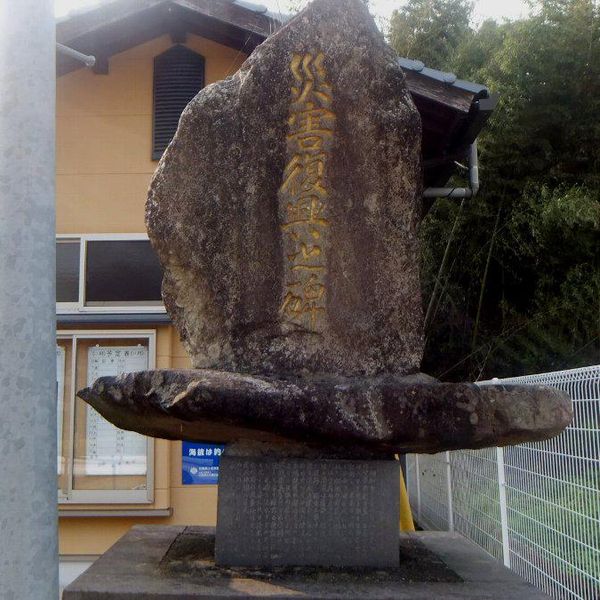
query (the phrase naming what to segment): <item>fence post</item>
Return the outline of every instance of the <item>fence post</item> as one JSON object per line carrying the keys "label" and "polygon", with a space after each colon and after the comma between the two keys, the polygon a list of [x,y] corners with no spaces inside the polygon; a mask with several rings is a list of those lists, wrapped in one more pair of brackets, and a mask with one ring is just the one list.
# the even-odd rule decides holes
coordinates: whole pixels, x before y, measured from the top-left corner
{"label": "fence post", "polygon": [[448,530],[454,533],[453,503],[452,498],[452,474],[450,458],[450,452],[446,450],[446,465],[447,487],[447,497],[448,519]]}
{"label": "fence post", "polygon": [[507,503],[506,493],[505,470],[504,457],[503,448],[499,447],[496,449],[497,455],[498,483],[499,487],[500,516],[501,520],[502,545],[503,549],[503,559],[504,565],[508,568],[510,568],[510,551],[508,526]]}

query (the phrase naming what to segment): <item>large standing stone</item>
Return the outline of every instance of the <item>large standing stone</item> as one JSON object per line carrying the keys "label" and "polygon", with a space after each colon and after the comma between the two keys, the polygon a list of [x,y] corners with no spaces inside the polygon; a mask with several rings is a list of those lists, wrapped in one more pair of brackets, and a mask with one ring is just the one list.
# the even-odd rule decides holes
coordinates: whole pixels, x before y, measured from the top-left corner
{"label": "large standing stone", "polygon": [[163,157],[152,183],[146,212],[149,235],[165,269],[163,292],[165,303],[197,368],[263,373],[333,373],[344,375],[404,374],[418,370],[422,353],[422,325],[417,236],[421,196],[420,118],[408,92],[401,69],[361,0],[317,0],[261,45],[235,76],[203,89],[184,111],[176,136]]}
{"label": "large standing stone", "polygon": [[184,111],[177,134],[164,155],[152,183],[147,208],[148,231],[165,267],[164,300],[192,357],[193,371],[150,371],[99,380],[78,394],[117,426],[153,436],[189,440],[231,442],[242,440],[282,443],[293,440],[320,447],[343,447],[348,454],[362,449],[383,457],[395,452],[428,452],[509,444],[545,439],[561,432],[573,416],[567,395],[541,387],[444,384],[416,374],[422,354],[422,324],[419,288],[417,230],[420,192],[420,122],[393,51],[388,47],[361,0],[314,0],[309,7],[255,50],[236,76],[202,90]]}

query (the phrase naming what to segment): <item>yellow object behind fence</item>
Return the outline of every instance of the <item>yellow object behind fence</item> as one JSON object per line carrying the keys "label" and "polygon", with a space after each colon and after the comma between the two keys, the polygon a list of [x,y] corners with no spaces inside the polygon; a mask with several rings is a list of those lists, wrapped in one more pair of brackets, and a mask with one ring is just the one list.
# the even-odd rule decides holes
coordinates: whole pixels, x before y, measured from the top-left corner
{"label": "yellow object behind fence", "polygon": [[401,531],[415,531],[415,528],[412,516],[408,495],[402,471],[400,469],[400,527]]}

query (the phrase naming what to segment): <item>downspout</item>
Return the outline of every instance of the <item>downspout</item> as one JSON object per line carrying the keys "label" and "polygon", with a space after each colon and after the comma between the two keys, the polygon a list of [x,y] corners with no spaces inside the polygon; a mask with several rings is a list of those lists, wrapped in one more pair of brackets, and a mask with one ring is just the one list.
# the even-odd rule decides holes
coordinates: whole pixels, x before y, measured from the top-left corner
{"label": "downspout", "polygon": [[452,188],[448,187],[442,188],[426,188],[423,193],[423,198],[471,198],[476,196],[479,190],[479,174],[478,161],[477,140],[470,145],[469,158],[469,188]]}
{"label": "downspout", "polygon": [[90,55],[86,55],[74,49],[57,42],[56,47],[59,52],[68,56],[85,64],[89,68],[94,67],[96,63],[96,58]]}

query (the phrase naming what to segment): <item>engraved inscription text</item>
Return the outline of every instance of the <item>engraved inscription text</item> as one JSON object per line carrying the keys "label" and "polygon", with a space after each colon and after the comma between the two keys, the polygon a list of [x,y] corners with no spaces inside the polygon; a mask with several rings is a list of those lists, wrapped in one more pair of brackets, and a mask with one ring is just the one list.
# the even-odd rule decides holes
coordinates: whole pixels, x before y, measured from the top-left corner
{"label": "engraved inscription text", "polygon": [[287,161],[282,185],[279,192],[285,265],[284,272],[284,294],[281,310],[286,322],[314,332],[320,331],[326,306],[326,285],[327,265],[325,251],[325,244],[330,223],[327,214],[328,189],[326,179],[328,159],[330,155],[336,120],[332,107],[332,88],[327,79],[323,53],[293,54],[291,65],[294,82],[288,122],[287,151]]}

